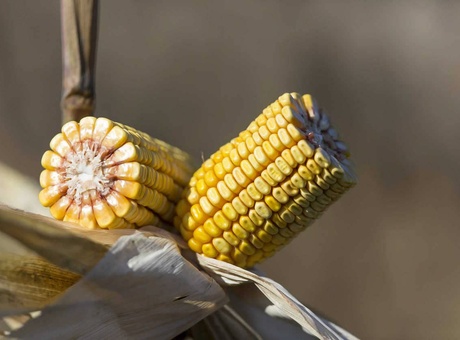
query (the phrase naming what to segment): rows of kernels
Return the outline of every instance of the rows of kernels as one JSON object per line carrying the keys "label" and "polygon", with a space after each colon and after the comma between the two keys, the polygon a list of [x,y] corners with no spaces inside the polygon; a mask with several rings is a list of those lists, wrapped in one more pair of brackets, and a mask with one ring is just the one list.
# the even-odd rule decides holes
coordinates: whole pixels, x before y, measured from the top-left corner
{"label": "rows of kernels", "polygon": [[[346,146],[338,141],[335,130],[329,135],[330,124],[310,96],[301,97],[296,94],[285,94],[267,108],[237,137],[219,149],[194,175],[177,212],[176,224],[193,250],[208,256],[231,262],[243,267],[248,267],[269,256],[318,218],[325,209],[355,182],[344,153]],[[342,149],[330,149],[339,143]],[[324,136],[327,143],[321,143]],[[344,173],[348,174],[345,180]]]}
{"label": "rows of kernels", "polygon": [[104,118],[86,117],[79,122],[69,122],[62,127],[62,132],[55,136],[50,143],[51,150],[46,151],[42,158],[42,164],[45,169],[40,175],[40,183],[43,189],[40,193],[39,198],[42,204],[49,207],[52,215],[57,219],[74,222],[88,228],[132,228],[148,224],[160,225],[173,220],[175,206],[191,176],[193,169],[188,155],[180,150],[134,129]]}

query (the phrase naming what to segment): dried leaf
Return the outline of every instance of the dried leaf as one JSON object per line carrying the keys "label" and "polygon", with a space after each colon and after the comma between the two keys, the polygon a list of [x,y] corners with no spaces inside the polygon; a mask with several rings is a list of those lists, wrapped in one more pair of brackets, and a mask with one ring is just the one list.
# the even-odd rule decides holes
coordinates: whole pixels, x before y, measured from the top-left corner
{"label": "dried leaf", "polygon": [[80,279],[80,275],[75,274],[57,267],[42,259],[35,256],[24,256],[12,254],[0,253],[0,316],[32,311],[40,309],[47,305],[53,299]]}
{"label": "dried leaf", "polygon": [[281,310],[283,314],[295,321],[301,326],[310,334],[322,339],[349,339],[346,335],[341,333],[335,328],[331,326],[302,304],[283,287],[276,282],[268,278],[257,275],[249,271],[224,262],[198,255],[198,260],[201,266],[214,278],[230,284],[238,284],[246,282],[253,282],[257,287],[275,306]]}
{"label": "dried leaf", "polygon": [[174,242],[165,238],[153,237],[148,238],[139,233],[129,236],[121,237],[99,263],[76,284],[67,290],[59,300],[44,309],[40,317],[30,321],[22,328],[12,334],[15,338],[74,338],[78,337],[107,338],[142,338],[169,339],[184,331],[228,302],[224,292],[216,282],[201,272],[182,257],[178,248]]}
{"label": "dried leaf", "polygon": [[26,212],[8,207],[4,205],[0,205],[0,233],[3,233],[17,240],[30,249],[54,264],[60,267],[80,274],[84,274],[92,268],[106,253],[107,249],[103,246],[69,232],[63,229],[71,230],[76,228],[69,223],[62,222],[43,216]]}

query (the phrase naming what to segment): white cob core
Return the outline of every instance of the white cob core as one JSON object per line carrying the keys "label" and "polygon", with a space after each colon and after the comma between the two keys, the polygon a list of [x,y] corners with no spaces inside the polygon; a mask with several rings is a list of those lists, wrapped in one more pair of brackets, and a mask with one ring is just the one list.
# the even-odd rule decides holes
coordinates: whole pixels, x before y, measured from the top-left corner
{"label": "white cob core", "polygon": [[70,153],[66,158],[66,163],[64,167],[66,171],[65,176],[68,187],[67,194],[73,196],[77,203],[81,203],[83,194],[91,190],[95,190],[98,196],[106,196],[110,191],[110,184],[111,180],[104,174],[102,166],[102,151],[100,148],[96,148],[88,143],[83,143],[82,147],[82,151],[75,153]]}

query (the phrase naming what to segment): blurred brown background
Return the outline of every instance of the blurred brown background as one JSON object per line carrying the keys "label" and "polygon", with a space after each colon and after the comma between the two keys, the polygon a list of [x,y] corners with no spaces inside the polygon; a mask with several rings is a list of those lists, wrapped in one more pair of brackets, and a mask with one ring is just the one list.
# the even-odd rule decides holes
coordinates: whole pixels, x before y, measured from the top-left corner
{"label": "blurred brown background", "polygon": [[[460,3],[444,1],[373,2],[355,1],[318,2],[302,1],[112,1],[103,1],[101,8],[97,79],[97,114],[134,126],[186,150],[200,160],[201,154],[206,157],[245,127],[268,104],[287,90],[313,94],[331,115],[334,124],[351,148],[360,179],[359,185],[346,195],[317,222],[279,254],[261,266],[269,276],[280,282],[301,300],[364,339],[460,339],[460,246],[459,210],[460,196],[459,158],[460,98]],[[0,6],[0,161],[37,180],[41,170],[40,159],[50,140],[60,129],[60,101],[61,69],[59,5],[57,1],[2,0]],[[7,201],[5,194],[0,187],[0,200]]]}

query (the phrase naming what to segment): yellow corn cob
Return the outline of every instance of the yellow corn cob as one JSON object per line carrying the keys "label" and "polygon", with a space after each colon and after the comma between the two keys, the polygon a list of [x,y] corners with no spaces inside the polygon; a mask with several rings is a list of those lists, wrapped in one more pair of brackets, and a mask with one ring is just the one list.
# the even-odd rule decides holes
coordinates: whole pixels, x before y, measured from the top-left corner
{"label": "yellow corn cob", "polygon": [[316,101],[309,95],[300,96],[296,93],[286,93],[268,107],[238,136],[222,147],[196,171],[176,208],[174,223],[193,251],[244,267],[250,267],[262,260],[273,255],[276,250],[287,243],[296,235],[314,222],[330,204],[357,182],[348,158],[349,154],[345,144],[338,140],[337,132],[331,127],[328,117],[317,105]]}
{"label": "yellow corn cob", "polygon": [[78,123],[74,121],[65,124],[62,128],[62,132],[55,136],[50,143],[51,150],[46,151],[42,158],[42,165],[45,169],[40,176],[40,183],[43,189],[38,196],[41,204],[50,208],[50,212],[56,219],[73,222],[88,228],[133,228],[149,224],[160,226],[165,222],[172,222],[175,206],[190,178],[193,172],[189,156],[184,152],[159,140],[153,138],[144,133],[105,118],[85,117]]}

